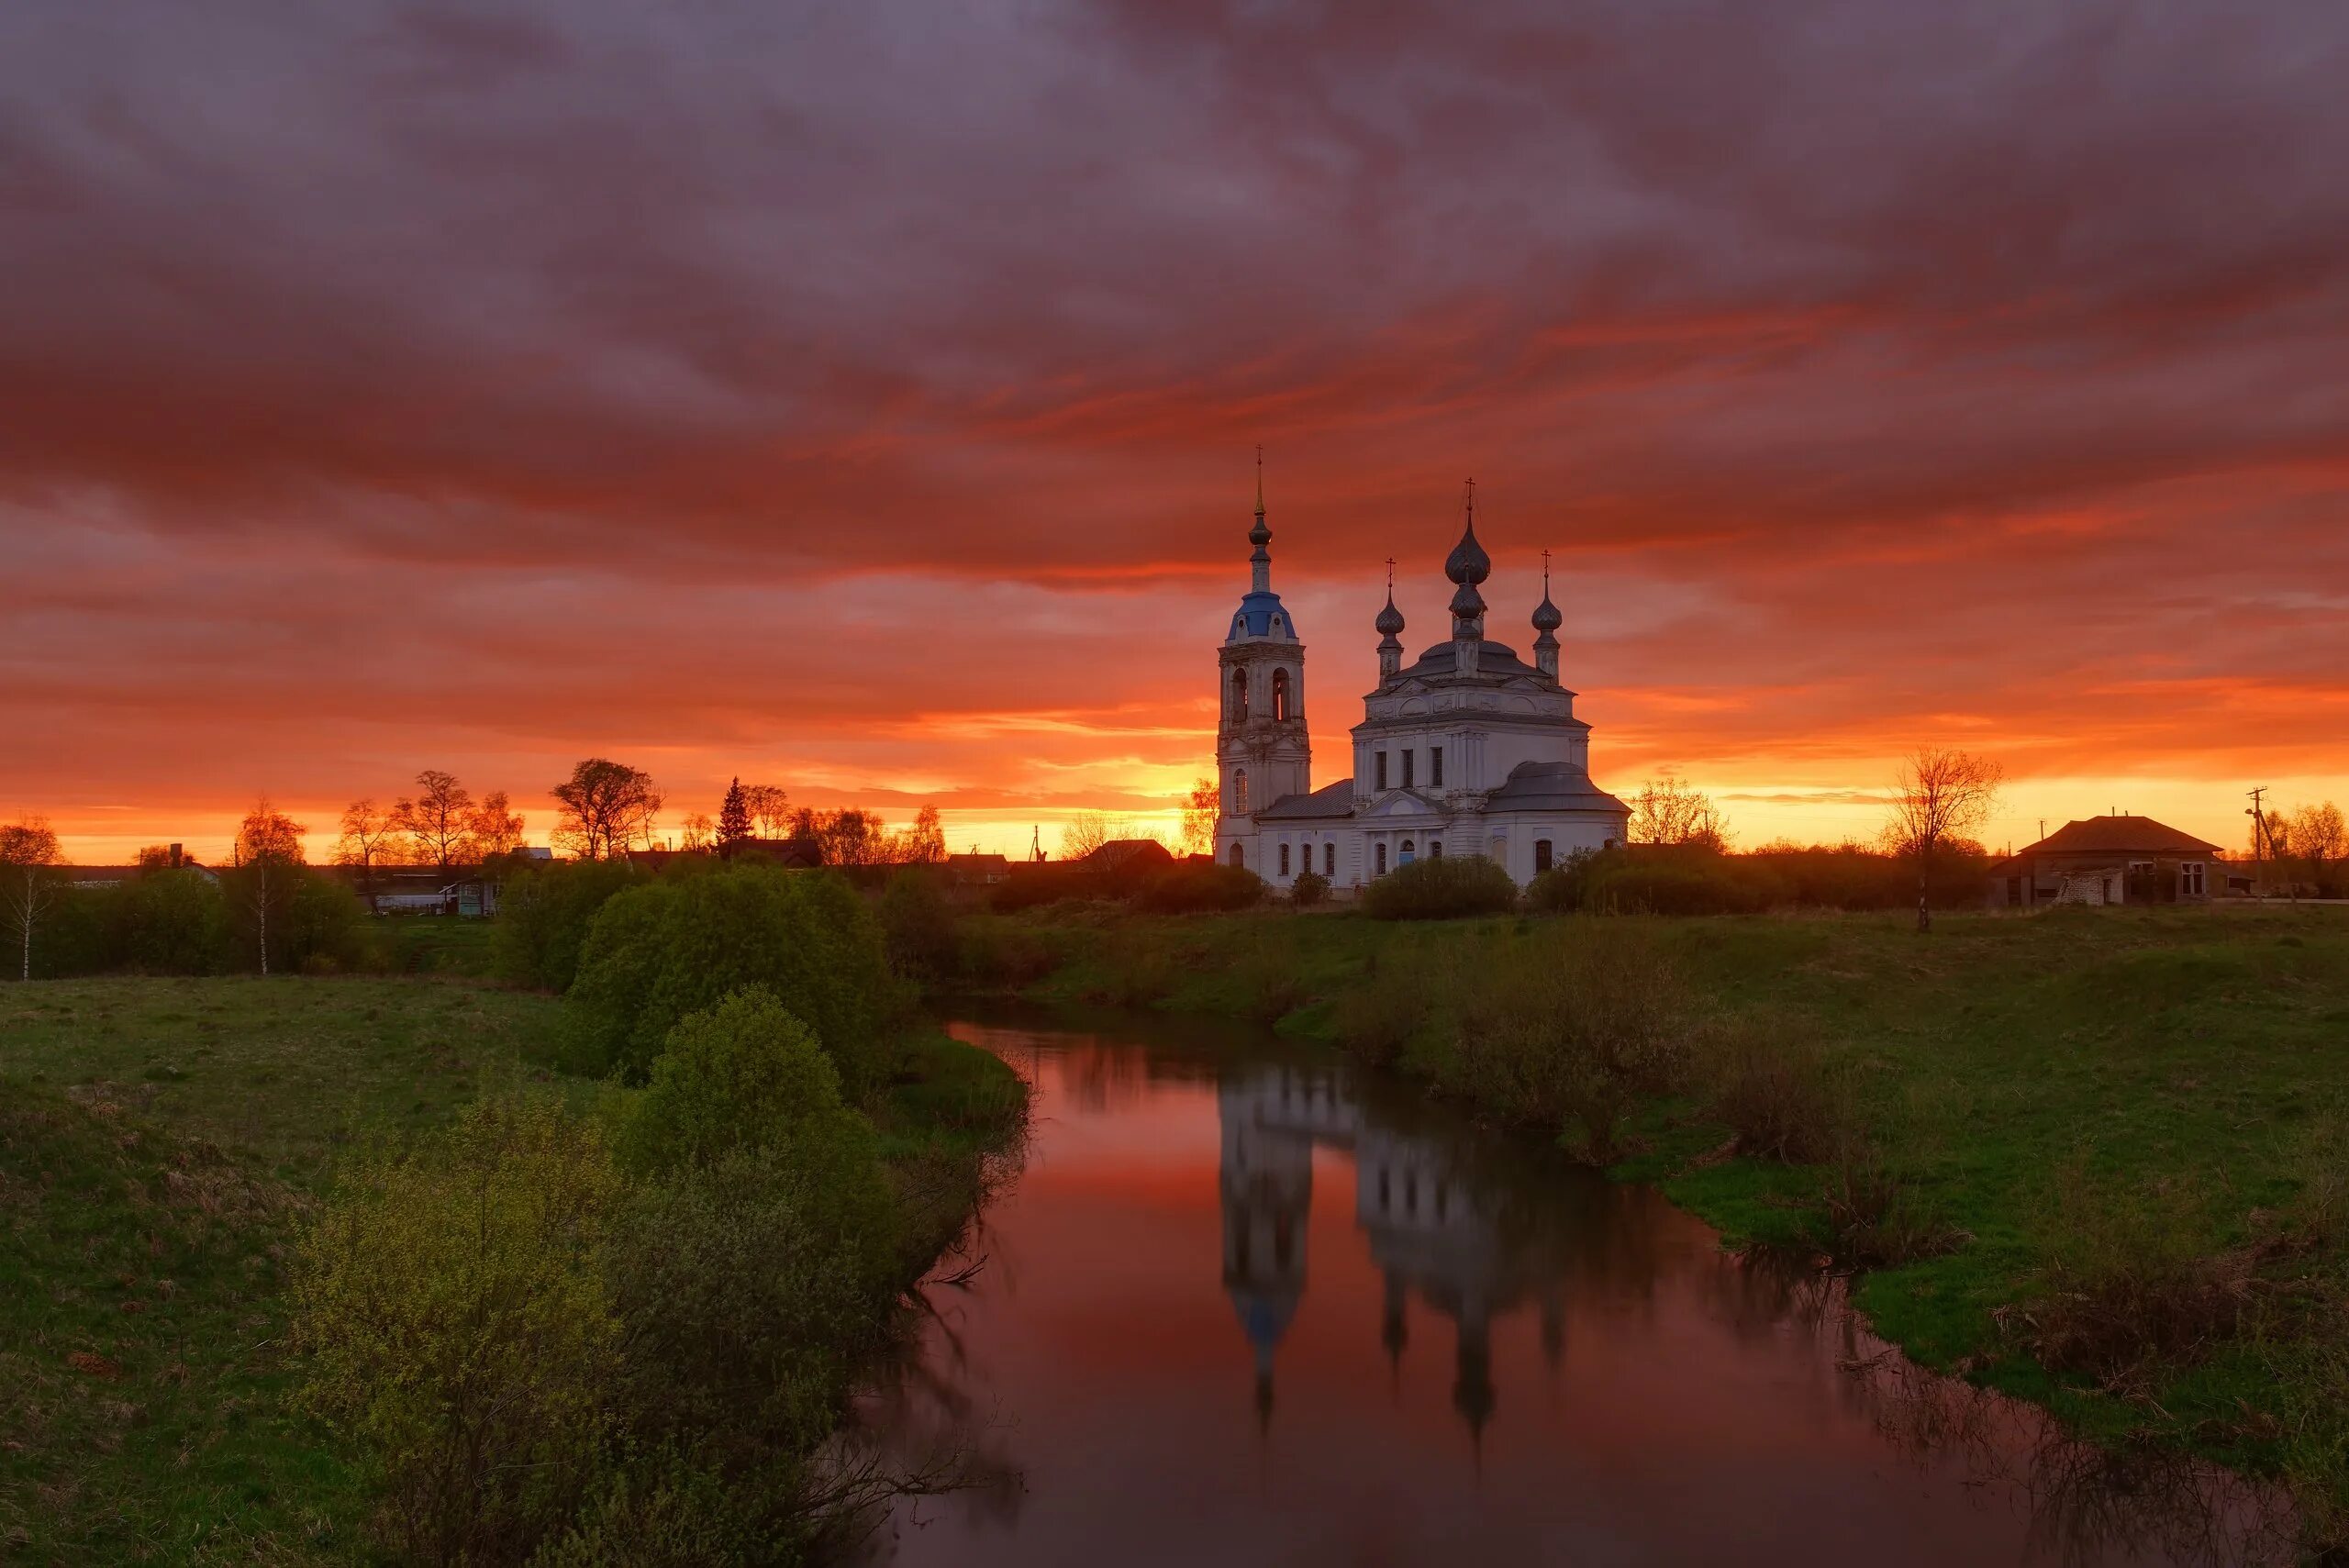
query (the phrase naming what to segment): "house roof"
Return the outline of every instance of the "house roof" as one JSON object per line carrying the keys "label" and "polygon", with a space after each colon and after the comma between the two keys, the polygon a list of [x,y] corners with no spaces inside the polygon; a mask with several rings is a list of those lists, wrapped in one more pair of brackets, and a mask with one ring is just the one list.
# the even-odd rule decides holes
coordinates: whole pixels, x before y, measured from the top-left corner
{"label": "house roof", "polygon": [[2111,853],[2211,855],[2218,852],[2218,846],[2147,817],[2124,814],[2074,820],[2044,839],[2018,851],[2015,858],[2037,854]]}
{"label": "house roof", "polygon": [[1254,815],[1258,820],[1338,817],[1349,817],[1353,809],[1353,781],[1349,777],[1309,793],[1292,794],[1280,798]]}
{"label": "house roof", "polygon": [[1172,864],[1173,855],[1161,841],[1155,839],[1141,838],[1108,840],[1085,855],[1079,863],[1101,869],[1116,868],[1129,865],[1140,861]]}

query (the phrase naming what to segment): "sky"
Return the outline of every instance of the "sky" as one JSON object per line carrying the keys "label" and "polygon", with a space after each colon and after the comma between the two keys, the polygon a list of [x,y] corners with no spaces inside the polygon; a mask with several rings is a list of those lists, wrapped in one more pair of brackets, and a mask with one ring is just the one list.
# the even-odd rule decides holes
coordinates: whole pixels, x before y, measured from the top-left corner
{"label": "sky", "polygon": [[170,839],[211,856],[264,793],[329,841],[345,801],[400,795],[427,766],[512,795],[542,842],[551,785],[589,755],[649,770],[681,819],[740,775],[818,807],[941,808],[952,845],[1018,851],[1085,808],[1159,828],[1212,759],[1217,645],[1246,578],[1254,449],[1263,446],[1275,578],[1303,631],[1318,784],[1344,773],[1391,555],[1412,650],[1439,639],[1463,480],[1475,477],[1494,638],[1525,649],[1545,548],[1597,782],[1623,795],[1668,772],[1714,793],[1742,843],[1872,835],[1901,753],[1932,743],[1989,753],[2008,771],[1993,845],[2106,809],[2138,810],[2235,847],[2251,786],[2283,803],[2349,795],[2349,7],[2293,3],[1348,3],[679,4],[24,0],[0,16],[0,816],[44,814],[85,862]]}

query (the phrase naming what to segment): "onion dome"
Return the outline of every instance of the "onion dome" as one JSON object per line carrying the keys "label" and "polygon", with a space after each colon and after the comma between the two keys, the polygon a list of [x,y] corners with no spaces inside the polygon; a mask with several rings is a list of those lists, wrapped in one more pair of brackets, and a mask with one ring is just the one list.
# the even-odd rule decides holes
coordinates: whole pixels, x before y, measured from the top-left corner
{"label": "onion dome", "polygon": [[1375,628],[1386,638],[1397,638],[1405,629],[1406,624],[1404,617],[1395,604],[1390,589],[1386,606],[1375,618]]}
{"label": "onion dome", "polygon": [[[1465,526],[1462,539],[1447,559],[1445,568],[1447,577],[1456,584],[1472,585],[1486,581],[1491,570],[1490,558],[1476,539],[1474,531],[1474,479],[1465,482]],[[1460,614],[1459,599],[1455,597],[1454,615]]]}
{"label": "onion dome", "polygon": [[1491,567],[1490,559],[1474,534],[1473,509],[1472,504],[1464,537],[1446,560],[1445,572],[1449,580],[1464,586],[1480,584],[1488,577]]}
{"label": "onion dome", "polygon": [[1472,619],[1482,617],[1487,605],[1473,582],[1462,582],[1451,603],[1451,612],[1456,619]]}
{"label": "onion dome", "polygon": [[1531,624],[1537,631],[1546,634],[1553,633],[1563,625],[1563,614],[1552,601],[1545,587],[1544,596],[1532,614]]}

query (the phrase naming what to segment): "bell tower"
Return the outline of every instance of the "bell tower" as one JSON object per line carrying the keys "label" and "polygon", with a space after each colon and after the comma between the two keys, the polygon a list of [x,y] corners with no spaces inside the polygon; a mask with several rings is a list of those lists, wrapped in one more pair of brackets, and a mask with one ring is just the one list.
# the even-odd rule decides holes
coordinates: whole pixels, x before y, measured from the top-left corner
{"label": "bell tower", "polygon": [[1303,649],[1292,619],[1271,585],[1270,530],[1265,520],[1261,451],[1259,448],[1250,587],[1235,613],[1219,655],[1219,705],[1217,752],[1220,807],[1217,837],[1219,859],[1230,862],[1230,839],[1251,830],[1252,815],[1284,796],[1309,792],[1309,746],[1304,710]]}

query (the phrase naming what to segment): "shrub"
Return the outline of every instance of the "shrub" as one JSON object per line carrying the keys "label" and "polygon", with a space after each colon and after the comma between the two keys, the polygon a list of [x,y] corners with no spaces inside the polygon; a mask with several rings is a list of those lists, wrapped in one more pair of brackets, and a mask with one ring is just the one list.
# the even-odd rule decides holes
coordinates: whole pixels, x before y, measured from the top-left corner
{"label": "shrub", "polygon": [[1536,875],[1524,895],[1528,907],[1543,914],[1578,913],[1591,908],[1591,885],[1600,872],[1620,862],[1622,851],[1615,849],[1602,850],[1579,849],[1572,852],[1564,861]]}
{"label": "shrub", "polygon": [[959,926],[957,962],[960,979],[971,985],[1019,989],[1048,975],[1057,964],[1052,949],[1030,929],[985,911],[964,916]]}
{"label": "shrub", "polygon": [[807,1190],[807,1214],[838,1238],[867,1237],[877,1255],[886,1258],[888,1203],[872,1126],[843,1104],[835,1066],[809,1030],[763,988],[751,987],[729,995],[713,1009],[684,1018],[672,1029],[618,1136],[619,1153],[626,1169],[652,1175],[708,1169],[738,1152],[756,1155]]}
{"label": "shrub", "polygon": [[2024,1310],[2021,1318],[2027,1347],[2052,1369],[2089,1373],[2110,1383],[2125,1383],[2154,1362],[2190,1363],[2236,1330],[2250,1296],[2249,1256],[2218,1249],[2202,1192],[2193,1182],[2176,1181],[2147,1190],[2122,1192],[2090,1179],[2083,1162],[2076,1160],[2058,1172],[2039,1236],[2041,1296]]}
{"label": "shrub", "polygon": [[678,1454],[722,1494],[707,1499],[719,1518],[743,1521],[755,1534],[788,1542],[810,1510],[803,1464],[832,1426],[857,1353],[872,1344],[889,1321],[868,1253],[818,1211],[822,1194],[784,1161],[737,1148],[711,1162],[647,1183],[631,1195],[610,1251],[611,1298],[629,1348],[621,1407],[639,1451]]}
{"label": "shrub", "polygon": [[954,976],[959,967],[957,922],[938,872],[911,867],[896,873],[887,883],[876,906],[890,965],[898,975],[914,980],[935,980]]}
{"label": "shrub", "polygon": [[1483,856],[1462,855],[1418,860],[1372,882],[1364,895],[1364,910],[1374,917],[1388,920],[1449,918],[1504,913],[1515,906],[1518,889],[1505,869]]}
{"label": "shrub", "polygon": [[303,1406],[372,1455],[381,1473],[383,1530],[405,1560],[518,1562],[562,1528],[596,1473],[618,1364],[619,1326],[607,1297],[603,1257],[618,1182],[596,1129],[552,1105],[484,1102],[408,1156],[364,1165],[328,1204],[301,1240],[293,1280],[295,1341],[308,1352]]}
{"label": "shrub", "polygon": [[1827,1221],[1829,1251],[1842,1263],[1858,1268],[1896,1267],[1952,1252],[1971,1238],[1949,1224],[1903,1180],[1854,1139],[1846,1140],[1821,1192],[1821,1207]]}
{"label": "shrub", "polygon": [[504,886],[491,940],[494,973],[510,983],[560,993],[567,990],[575,977],[580,953],[596,916],[611,897],[644,878],[626,861],[554,862],[516,873]]}
{"label": "shrub", "polygon": [[1579,1132],[1581,1152],[1596,1164],[1612,1161],[1620,1123],[1637,1095],[1678,1089],[1687,1063],[1687,985],[1676,967],[1645,930],[1580,919],[1562,931],[1500,939],[1470,957],[1474,983],[1459,986],[1456,1053],[1446,1070],[1450,1086],[1511,1119]]}
{"label": "shrub", "polygon": [[884,1065],[879,1041],[899,995],[888,970],[879,927],[864,901],[846,883],[829,873],[745,866],[674,881],[643,883],[614,895],[596,917],[568,995],[585,1066],[640,1079],[678,1020],[747,985],[762,985],[816,1034],[839,1073],[844,1095],[858,1100],[877,1083]]}
{"label": "shrub", "polygon": [[1163,870],[1141,884],[1136,898],[1141,907],[1157,913],[1231,912],[1254,906],[1264,899],[1267,887],[1262,878],[1247,868],[1211,863],[1187,863]]}
{"label": "shrub", "polygon": [[1437,971],[1435,958],[1416,949],[1388,952],[1382,962],[1374,951],[1372,963],[1360,980],[1341,989],[1332,1001],[1329,1022],[1334,1038],[1345,1050],[1374,1066],[1392,1066],[1435,1011],[1440,996],[1449,995],[1448,978]]}
{"label": "shrub", "polygon": [[221,884],[212,877],[193,869],[164,869],[143,873],[110,895],[113,962],[143,973],[199,975],[217,973],[225,965],[229,941],[227,898]]}
{"label": "shrub", "polygon": [[1814,1040],[1787,1032],[1789,1026],[1775,1022],[1765,1029],[1748,1024],[1732,1025],[1716,1032],[1710,1045],[1716,1083],[1710,1113],[1732,1130],[1740,1153],[1798,1164],[1822,1163],[1836,1157],[1853,1133],[1846,1085],[1830,1070]]}
{"label": "shrub", "polygon": [[1327,877],[1308,870],[1299,873],[1293,882],[1291,888],[1291,899],[1298,907],[1311,907],[1324,901],[1329,894],[1330,885]]}

